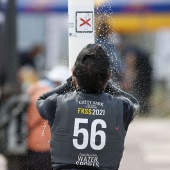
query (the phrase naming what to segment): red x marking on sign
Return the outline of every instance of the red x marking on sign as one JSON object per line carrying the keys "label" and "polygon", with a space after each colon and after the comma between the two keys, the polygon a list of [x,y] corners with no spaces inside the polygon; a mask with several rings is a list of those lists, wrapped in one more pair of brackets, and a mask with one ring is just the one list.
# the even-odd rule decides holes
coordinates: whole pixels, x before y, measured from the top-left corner
{"label": "red x marking on sign", "polygon": [[79,19],[84,23],[80,24],[80,27],[86,24],[90,26],[91,28],[91,24],[87,23],[92,19],[90,18],[87,20],[85,20],[81,18]]}

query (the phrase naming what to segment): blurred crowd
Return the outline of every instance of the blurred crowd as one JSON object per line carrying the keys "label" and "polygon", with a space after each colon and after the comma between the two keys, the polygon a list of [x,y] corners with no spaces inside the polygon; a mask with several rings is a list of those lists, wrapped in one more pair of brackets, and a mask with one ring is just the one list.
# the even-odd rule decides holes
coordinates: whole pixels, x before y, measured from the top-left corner
{"label": "blurred crowd", "polygon": [[[9,170],[46,170],[51,169],[49,145],[50,135],[50,131],[47,122],[40,117],[36,109],[36,101],[41,94],[65,82],[69,75],[69,70],[67,66],[63,65],[57,65],[50,70],[45,70],[44,48],[39,44],[32,47],[30,50],[19,53],[19,65],[17,73],[17,87],[19,90],[14,94],[10,96],[1,96],[0,116],[3,118],[0,121],[0,139],[1,143],[0,150],[2,154],[6,157]],[[103,22],[96,34],[96,43],[101,44],[105,49],[110,57],[112,69],[112,81],[120,88],[129,93],[134,95],[139,101],[141,106],[141,115],[148,115],[150,110],[150,98],[152,91],[152,65],[150,60],[150,56],[147,52],[135,45],[128,42],[125,36],[119,34],[111,31],[108,25]]]}
{"label": "blurred crowd", "polygon": [[103,23],[99,26],[99,30],[97,31],[96,42],[97,43],[101,44],[105,49],[110,57],[112,66],[112,81],[118,86],[125,91],[133,95],[137,98],[139,102],[141,107],[140,112],[143,115],[148,115],[150,110],[150,98],[152,93],[153,77],[153,70],[150,55],[147,51],[141,48],[135,44],[131,44],[127,39],[125,35],[122,35],[111,31],[110,26],[105,23]]}
{"label": "blurred crowd", "polygon": [[[17,72],[17,86],[18,90],[13,92],[15,93],[6,97],[4,93],[1,99],[0,116],[4,118],[0,122],[0,153],[5,156],[6,160],[6,164],[4,169],[13,170],[51,170],[51,162],[49,142],[50,140],[50,130],[47,122],[40,117],[36,108],[36,102],[39,96],[47,91],[60,85],[64,83],[69,76],[69,71],[67,66],[63,65],[57,65],[49,70],[45,70],[45,65],[43,55],[43,48],[39,45],[34,45],[30,50],[19,53],[19,66]],[[3,170],[3,166],[1,169]]]}

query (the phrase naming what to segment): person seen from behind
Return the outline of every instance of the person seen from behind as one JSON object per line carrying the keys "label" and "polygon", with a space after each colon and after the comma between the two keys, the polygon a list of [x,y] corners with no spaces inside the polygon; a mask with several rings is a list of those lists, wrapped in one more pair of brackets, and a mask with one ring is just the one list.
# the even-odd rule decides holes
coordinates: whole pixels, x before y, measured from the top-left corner
{"label": "person seen from behind", "polygon": [[97,44],[89,44],[79,53],[72,71],[72,76],[68,78],[66,83],[40,96],[37,102],[37,108],[42,118],[48,120],[50,127],[51,135],[50,148],[53,170],[66,169],[81,169],[118,170],[123,155],[124,147],[124,141],[129,125],[137,113],[138,113],[139,107],[138,101],[132,96],[115,87],[110,81],[111,75],[111,71],[110,60],[108,56],[101,46]]}

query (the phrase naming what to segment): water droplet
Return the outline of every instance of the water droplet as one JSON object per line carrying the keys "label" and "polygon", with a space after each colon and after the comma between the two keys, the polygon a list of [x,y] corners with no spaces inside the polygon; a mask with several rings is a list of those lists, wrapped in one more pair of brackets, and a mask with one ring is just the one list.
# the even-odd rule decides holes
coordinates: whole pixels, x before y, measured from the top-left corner
{"label": "water droplet", "polygon": [[42,127],[42,131],[41,136],[44,137],[45,129],[47,125],[46,126],[46,121],[45,121],[43,126]]}

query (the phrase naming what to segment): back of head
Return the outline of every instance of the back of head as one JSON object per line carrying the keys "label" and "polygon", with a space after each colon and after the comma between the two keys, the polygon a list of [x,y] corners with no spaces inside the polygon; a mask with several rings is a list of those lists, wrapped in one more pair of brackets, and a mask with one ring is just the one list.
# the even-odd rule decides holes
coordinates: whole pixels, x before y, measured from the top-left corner
{"label": "back of head", "polygon": [[106,83],[110,77],[110,63],[109,58],[106,53],[100,45],[94,44],[88,44],[79,54],[75,63],[74,69],[73,72],[73,76],[75,76],[80,89],[88,93],[96,93],[103,90]]}

